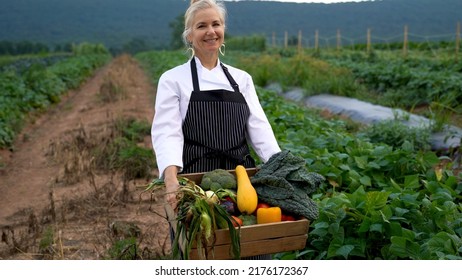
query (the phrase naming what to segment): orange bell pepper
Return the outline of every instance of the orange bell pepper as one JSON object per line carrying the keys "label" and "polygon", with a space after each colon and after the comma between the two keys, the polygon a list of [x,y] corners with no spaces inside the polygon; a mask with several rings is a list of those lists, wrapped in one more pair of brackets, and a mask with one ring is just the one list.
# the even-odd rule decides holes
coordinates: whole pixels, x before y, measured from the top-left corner
{"label": "orange bell pepper", "polygon": [[258,208],[257,211],[257,224],[272,223],[281,221],[282,213],[281,208],[279,207],[270,207],[268,208]]}

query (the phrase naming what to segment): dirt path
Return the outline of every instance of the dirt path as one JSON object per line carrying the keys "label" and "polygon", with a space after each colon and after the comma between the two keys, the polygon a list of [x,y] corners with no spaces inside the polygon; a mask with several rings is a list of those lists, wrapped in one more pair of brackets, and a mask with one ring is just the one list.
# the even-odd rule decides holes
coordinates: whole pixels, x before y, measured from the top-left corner
{"label": "dirt path", "polygon": [[[15,145],[14,152],[2,151],[1,155],[6,165],[0,173],[0,229],[2,233],[2,239],[0,243],[0,259],[30,259],[43,258],[66,259],[98,259],[105,258],[110,247],[118,240],[124,240],[127,236],[118,226],[135,230],[139,241],[139,248],[144,250],[137,255],[145,258],[160,257],[168,251],[167,226],[165,219],[153,213],[149,209],[162,213],[162,201],[152,205],[149,199],[143,196],[140,203],[141,185],[147,182],[136,182],[124,183],[118,174],[105,174],[92,171],[88,172],[91,162],[75,156],[64,164],[58,160],[56,147],[65,143],[67,139],[99,139],[100,135],[106,133],[117,118],[130,117],[151,122],[153,116],[154,90],[148,78],[139,66],[131,57],[124,55],[117,58],[100,70],[80,88],[68,93],[58,105],[42,116],[25,129]],[[102,93],[104,86],[115,85],[123,97],[116,101],[104,102]],[[65,180],[69,170],[74,170],[78,177],[71,180]],[[149,136],[143,145],[151,147]],[[49,242],[43,245],[47,237]],[[59,154],[61,158],[68,156]]]}

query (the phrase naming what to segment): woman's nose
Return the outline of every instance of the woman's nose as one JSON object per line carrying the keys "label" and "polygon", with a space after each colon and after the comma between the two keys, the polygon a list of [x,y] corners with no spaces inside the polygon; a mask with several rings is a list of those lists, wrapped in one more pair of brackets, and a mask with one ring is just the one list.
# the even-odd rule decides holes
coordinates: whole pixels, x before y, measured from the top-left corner
{"label": "woman's nose", "polygon": [[207,29],[206,34],[213,34],[214,32],[214,30],[212,26],[209,26]]}

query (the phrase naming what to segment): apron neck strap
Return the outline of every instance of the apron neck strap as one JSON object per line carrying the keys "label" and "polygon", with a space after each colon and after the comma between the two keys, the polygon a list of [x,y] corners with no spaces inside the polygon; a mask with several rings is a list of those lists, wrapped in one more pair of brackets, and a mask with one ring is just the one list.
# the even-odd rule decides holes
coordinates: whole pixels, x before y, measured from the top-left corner
{"label": "apron neck strap", "polygon": [[200,91],[198,79],[197,70],[195,59],[194,57],[193,57],[190,64],[192,76],[193,86],[194,91]]}
{"label": "apron neck strap", "polygon": [[239,92],[239,87],[238,85],[233,78],[229,72],[227,67],[223,65],[224,64],[220,62],[220,64],[223,70],[231,85],[235,92]]}
{"label": "apron neck strap", "polygon": [[[196,64],[194,56],[191,60],[190,64],[192,76],[193,87],[194,91],[200,91],[198,79],[197,69]],[[235,92],[239,92],[239,87],[229,72],[227,67],[223,65],[224,64],[220,62],[220,66],[221,66],[229,82]]]}

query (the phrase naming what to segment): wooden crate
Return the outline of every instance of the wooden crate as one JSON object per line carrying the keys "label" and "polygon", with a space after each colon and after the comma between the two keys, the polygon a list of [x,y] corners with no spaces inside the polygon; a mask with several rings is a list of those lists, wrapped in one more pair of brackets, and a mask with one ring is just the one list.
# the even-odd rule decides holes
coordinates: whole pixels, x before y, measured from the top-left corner
{"label": "wooden crate", "polygon": [[[249,257],[266,254],[271,254],[281,252],[301,249],[305,248],[310,221],[304,218],[296,221],[284,221],[275,223],[251,225],[247,226],[242,226],[240,230],[240,235],[241,257]],[[230,252],[231,243],[229,233],[227,229],[221,229],[216,231],[216,241],[213,247],[214,253],[214,259],[220,260],[231,259]],[[173,229],[176,229],[176,224],[175,215],[171,207],[166,206],[166,211]],[[194,181],[199,184],[202,178],[203,173],[195,173],[193,174],[184,174],[182,176]],[[199,259],[197,248],[193,246],[189,258],[192,259]],[[254,169],[246,169],[250,177],[257,171]]]}

